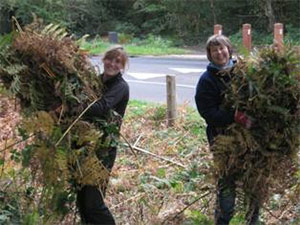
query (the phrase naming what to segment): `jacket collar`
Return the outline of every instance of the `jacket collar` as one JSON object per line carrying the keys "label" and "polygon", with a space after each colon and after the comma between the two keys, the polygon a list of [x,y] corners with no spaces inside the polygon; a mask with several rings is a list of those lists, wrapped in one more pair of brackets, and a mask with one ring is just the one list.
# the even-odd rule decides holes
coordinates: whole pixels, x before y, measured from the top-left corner
{"label": "jacket collar", "polygon": [[120,73],[116,74],[118,75],[113,76],[110,78],[104,81],[103,78],[104,78],[104,74],[103,72],[100,76],[101,78],[101,82],[102,80],[103,84],[108,85],[106,84],[110,84],[114,82],[122,77],[122,74]]}
{"label": "jacket collar", "polygon": [[227,65],[222,67],[216,65],[211,62],[208,64],[207,69],[210,73],[214,75],[218,75],[219,72],[224,71],[229,71],[235,66],[236,62],[236,60],[234,60],[230,59]]}

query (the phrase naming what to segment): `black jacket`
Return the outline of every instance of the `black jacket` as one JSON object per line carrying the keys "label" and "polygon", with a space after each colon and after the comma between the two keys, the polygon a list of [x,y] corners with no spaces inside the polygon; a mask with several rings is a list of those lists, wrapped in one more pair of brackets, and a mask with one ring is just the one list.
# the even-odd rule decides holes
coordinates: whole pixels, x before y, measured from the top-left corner
{"label": "black jacket", "polygon": [[[126,81],[123,79],[122,74],[119,73],[119,74],[104,82],[104,86],[103,93],[101,99],[94,103],[88,110],[84,116],[90,119],[105,119],[108,114],[110,110],[113,110],[123,117],[129,100],[129,87]],[[103,75],[102,73],[101,78],[103,81]]]}
{"label": "black jacket", "polygon": [[228,111],[222,108],[222,104],[224,97],[224,92],[226,88],[226,84],[228,85],[230,82],[230,78],[228,75],[220,76],[218,69],[210,64],[207,67],[207,69],[200,78],[196,88],[196,92],[195,99],[197,108],[199,113],[205,120],[207,124],[207,134],[208,140],[210,145],[212,145],[214,137],[219,134],[223,133],[225,127],[234,122],[234,111]]}

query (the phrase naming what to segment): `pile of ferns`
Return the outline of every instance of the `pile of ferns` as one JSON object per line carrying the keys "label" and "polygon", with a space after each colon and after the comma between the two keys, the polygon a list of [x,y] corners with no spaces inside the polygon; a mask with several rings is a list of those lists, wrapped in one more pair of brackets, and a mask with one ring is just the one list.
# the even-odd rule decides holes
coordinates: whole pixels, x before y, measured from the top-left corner
{"label": "pile of ferns", "polygon": [[[88,106],[101,97],[102,89],[102,84],[94,68],[88,61],[85,54],[80,49],[76,41],[66,33],[64,29],[52,24],[45,26],[40,20],[36,20],[22,29],[17,23],[17,30],[10,35],[4,37],[0,42],[1,47],[0,56],[0,79],[4,87],[15,96],[21,106],[22,120],[19,128],[19,132],[26,144],[20,155],[23,168],[31,173],[31,183],[26,185],[30,189],[30,194],[37,207],[41,207],[51,215],[54,211],[59,211],[64,214],[68,211],[65,206],[74,201],[73,194],[79,188],[87,184],[101,186],[110,174],[97,158],[97,151],[104,147],[99,141],[103,135],[103,131],[97,125],[84,121],[81,117],[84,111],[83,105]],[[22,201],[29,200],[25,197]],[[39,212],[42,209],[34,209]]]}
{"label": "pile of ferns", "polygon": [[272,193],[283,193],[287,188],[300,194],[299,169],[300,115],[300,64],[299,55],[288,47],[279,52],[272,48],[264,48],[244,58],[240,58],[237,64],[230,73],[232,81],[228,88],[224,94],[225,101],[223,107],[229,110],[238,110],[244,112],[252,119],[253,123],[252,129],[247,129],[238,124],[234,123],[227,129],[225,134],[217,137],[216,142],[212,150],[215,157],[215,168],[218,176],[222,176],[232,174],[237,177],[245,193],[259,200],[264,203]]}

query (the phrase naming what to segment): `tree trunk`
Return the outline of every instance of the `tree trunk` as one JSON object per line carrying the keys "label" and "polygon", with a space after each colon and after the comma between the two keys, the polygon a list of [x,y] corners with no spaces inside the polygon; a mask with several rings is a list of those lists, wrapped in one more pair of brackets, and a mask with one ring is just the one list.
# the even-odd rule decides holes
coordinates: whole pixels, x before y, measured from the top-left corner
{"label": "tree trunk", "polygon": [[217,24],[216,14],[215,13],[214,0],[210,0],[210,5],[213,17],[214,24]]}
{"label": "tree trunk", "polygon": [[270,33],[273,29],[275,21],[275,17],[274,12],[272,5],[272,0],[264,0],[264,8],[265,14],[268,19],[268,30]]}

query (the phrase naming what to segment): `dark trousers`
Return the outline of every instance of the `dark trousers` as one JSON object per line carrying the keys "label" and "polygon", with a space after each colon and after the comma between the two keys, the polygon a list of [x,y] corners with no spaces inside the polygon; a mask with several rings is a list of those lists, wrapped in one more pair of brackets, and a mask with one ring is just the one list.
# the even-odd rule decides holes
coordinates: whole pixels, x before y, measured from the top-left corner
{"label": "dark trousers", "polygon": [[[80,216],[83,224],[104,225],[115,225],[114,219],[111,213],[105,204],[104,199],[106,187],[104,187],[101,193],[97,187],[93,186],[85,186],[77,192],[77,206],[79,210]],[[116,149],[114,148],[108,152],[108,156],[101,160],[104,165],[110,172],[112,168],[116,157]]]}
{"label": "dark trousers", "polygon": [[[228,225],[232,217],[234,212],[235,200],[236,195],[235,190],[236,186],[235,185],[235,177],[233,176],[225,176],[227,177],[220,178],[218,182],[217,193],[217,204],[215,212],[215,225]],[[252,197],[251,195],[250,197],[248,210],[246,216],[246,224],[249,225],[256,225],[258,221],[259,213],[259,204],[258,199]]]}

